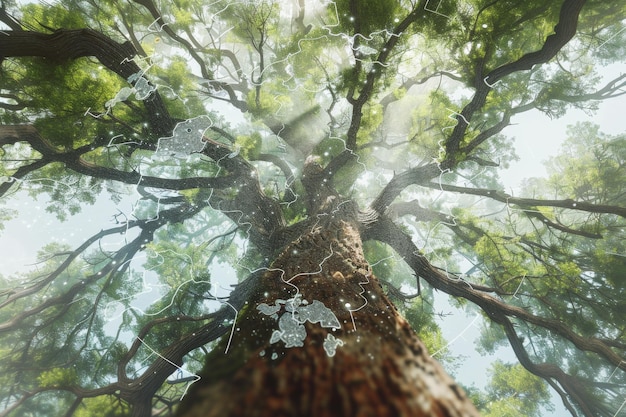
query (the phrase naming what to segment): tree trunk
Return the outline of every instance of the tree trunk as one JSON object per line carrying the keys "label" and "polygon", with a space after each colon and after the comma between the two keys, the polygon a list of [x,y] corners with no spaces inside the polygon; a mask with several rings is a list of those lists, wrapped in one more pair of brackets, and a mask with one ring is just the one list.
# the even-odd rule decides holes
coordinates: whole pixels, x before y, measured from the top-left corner
{"label": "tree trunk", "polygon": [[358,224],[354,215],[337,213],[318,216],[319,222],[285,248],[261,279],[258,288],[238,317],[232,340],[225,339],[220,347],[210,354],[200,380],[191,387],[178,412],[179,417],[238,416],[314,416],[318,417],[351,416],[401,417],[406,416],[479,416],[477,411],[459,387],[427,353],[423,344],[385,295],[364,258]]}

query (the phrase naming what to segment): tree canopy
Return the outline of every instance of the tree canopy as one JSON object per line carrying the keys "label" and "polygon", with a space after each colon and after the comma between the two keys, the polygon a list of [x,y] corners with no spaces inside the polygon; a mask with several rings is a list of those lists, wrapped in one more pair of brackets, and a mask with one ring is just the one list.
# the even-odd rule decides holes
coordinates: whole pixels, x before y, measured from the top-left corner
{"label": "tree canopy", "polygon": [[[593,115],[600,104],[624,95],[626,43],[626,3],[595,0],[526,1],[482,0],[309,1],[93,0],[32,3],[0,1],[0,227],[32,221],[33,206],[21,214],[16,202],[35,201],[60,223],[54,236],[39,235],[34,266],[0,270],[0,416],[171,416],[208,359],[227,350],[254,284],[286,245],[342,203],[358,206],[364,254],[387,293],[431,351],[452,373],[461,359],[451,355],[436,318],[444,293],[463,314],[481,316],[479,350],[489,353],[509,344],[518,362],[497,361],[476,373],[491,375],[486,387],[466,387],[484,416],[539,416],[555,394],[572,416],[626,417],[626,260],[626,132],[608,134],[603,126],[582,120],[566,129],[560,151],[546,161],[546,177],[529,170],[522,188],[506,191],[501,175],[516,158],[515,145],[536,139],[507,133],[523,113],[543,114],[557,121],[574,108]],[[2,236],[18,245],[23,236]],[[93,225],[78,219],[90,212]],[[542,142],[559,140],[546,134]]]}

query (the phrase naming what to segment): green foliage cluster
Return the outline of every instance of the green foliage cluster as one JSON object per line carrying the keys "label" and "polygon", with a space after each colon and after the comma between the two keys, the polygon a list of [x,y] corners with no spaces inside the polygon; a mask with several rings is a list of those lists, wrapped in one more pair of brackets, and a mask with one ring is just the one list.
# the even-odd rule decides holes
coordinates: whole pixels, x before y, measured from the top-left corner
{"label": "green foliage cluster", "polygon": [[483,416],[494,417],[500,416],[515,417],[539,417],[543,415],[544,410],[549,412],[554,410],[550,403],[550,396],[547,385],[544,381],[528,372],[519,364],[511,365],[498,360],[491,365],[489,371],[492,376],[485,393],[473,393],[472,398],[480,409]]}
{"label": "green foliage cluster", "polygon": [[77,375],[75,369],[71,368],[53,368],[53,369],[45,371],[40,374],[37,379],[39,386],[44,388],[65,387],[70,387],[76,384],[77,380]]}
{"label": "green foliage cluster", "polygon": [[331,5],[330,9],[331,13],[336,11],[341,28],[353,28],[350,32],[366,37],[376,36],[379,32],[392,29],[400,16],[401,7],[399,3],[395,1],[377,2],[369,2],[365,0],[337,0]]}

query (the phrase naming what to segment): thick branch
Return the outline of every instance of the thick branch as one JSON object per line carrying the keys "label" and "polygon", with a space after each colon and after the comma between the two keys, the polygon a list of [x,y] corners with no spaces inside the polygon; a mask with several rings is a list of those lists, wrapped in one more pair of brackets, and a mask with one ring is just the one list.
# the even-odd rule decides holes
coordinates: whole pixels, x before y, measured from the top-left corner
{"label": "thick branch", "polygon": [[[13,185],[14,180],[23,178],[29,174],[43,167],[52,162],[46,158],[42,158],[30,164],[19,167],[16,171],[11,174],[12,181],[7,181],[0,183],[0,197],[6,194]],[[1,139],[0,144],[1,146]]]}
{"label": "thick branch", "polygon": [[[619,355],[606,343],[602,340],[594,337],[583,337],[573,331],[559,320],[536,316],[520,307],[508,304],[497,298],[473,287],[471,283],[442,272],[435,268],[430,263],[419,251],[408,235],[388,218],[382,217],[373,226],[366,230],[365,238],[378,240],[389,244],[407,263],[415,273],[426,281],[433,287],[453,296],[464,298],[480,307],[492,321],[504,325],[510,322],[509,318],[514,317],[533,325],[541,327],[571,342],[580,350],[595,353],[603,357],[616,367],[626,371],[626,358]],[[576,392],[572,392],[569,385],[563,386],[574,399],[580,399]]]}
{"label": "thick branch", "polygon": [[[212,315],[210,322],[196,330],[185,335],[179,340],[165,348],[154,361],[143,373],[139,378],[130,381],[126,376],[125,368],[142,344],[140,340],[135,340],[129,351],[118,365],[118,383],[121,389],[120,397],[124,399],[133,405],[133,417],[149,417],[152,399],[154,395],[171,373],[177,368],[172,364],[182,365],[184,356],[193,350],[215,340],[229,331],[234,331],[231,327],[225,324],[226,321],[232,319],[247,301],[257,285],[258,281],[265,271],[259,270],[249,276],[233,290],[224,306]],[[149,332],[149,327],[142,329]],[[138,337],[144,337],[141,333]]]}
{"label": "thick branch", "polygon": [[[141,72],[140,68],[132,59],[136,52],[134,48],[130,42],[119,43],[92,29],[82,29],[70,30],[60,29],[51,34],[47,34],[29,31],[3,31],[0,46],[0,62],[4,59],[10,57],[43,57],[49,59],[51,63],[56,64],[82,57],[95,57],[108,69],[127,80],[133,75]],[[150,127],[157,135],[166,136],[171,132],[175,124],[168,111],[158,91],[154,91],[144,102],[149,118]]]}
{"label": "thick branch", "polygon": [[553,58],[564,45],[574,36],[579,13],[586,0],[565,0],[561,10],[559,23],[555,26],[555,34],[549,36],[541,50],[527,54],[515,62],[504,65],[492,71],[487,78],[489,83],[485,82],[479,77],[476,87],[476,91],[472,99],[456,117],[458,122],[445,144],[446,158],[439,164],[431,164],[424,167],[413,168],[394,177],[372,204],[371,208],[382,214],[386,208],[400,193],[403,189],[411,185],[420,183],[425,179],[430,179],[434,178],[444,171],[457,165],[461,159],[456,156],[461,152],[465,152],[467,157],[479,145],[490,137],[503,129],[509,122],[509,115],[505,114],[500,122],[480,134],[464,148],[460,147],[473,114],[484,106],[492,85],[501,78],[514,72],[529,69],[534,65],[546,62]]}
{"label": "thick branch", "polygon": [[430,182],[419,184],[434,189],[465,194],[468,194],[485,197],[510,205],[515,205],[523,208],[544,207],[556,207],[593,213],[608,214],[614,214],[622,217],[626,217],[626,207],[602,205],[569,199],[559,200],[549,200],[525,198],[513,197],[502,191],[491,189],[478,189]]}
{"label": "thick branch", "polygon": [[[360,91],[357,99],[353,98],[351,92],[348,99],[353,105],[351,122],[347,133],[346,148],[353,151],[356,147],[357,134],[361,126],[362,112],[363,107],[370,98],[373,92],[376,81],[380,78],[389,57],[391,53],[399,41],[400,37],[420,16],[416,7],[396,26],[377,56],[373,63],[371,70],[367,73],[364,86]],[[357,65],[355,66],[354,77],[358,77],[361,67],[359,59],[357,55]],[[355,19],[355,29],[358,33],[358,19]],[[355,36],[355,45],[359,37]],[[357,53],[355,48],[355,54]]]}
{"label": "thick branch", "polygon": [[516,61],[503,65],[493,70],[483,79],[482,74],[477,74],[476,91],[472,99],[463,109],[457,117],[458,122],[445,144],[447,159],[454,160],[459,150],[467,129],[474,113],[483,107],[494,83],[506,76],[518,71],[529,70],[535,65],[545,63],[552,59],[571,38],[575,35],[579,14],[586,0],[564,0],[560,12],[558,24],[554,28],[555,33],[547,37],[541,49],[524,55]]}
{"label": "thick branch", "polygon": [[[90,145],[67,152],[59,152],[41,136],[33,126],[25,125],[15,125],[11,126],[0,126],[0,145],[26,141],[49,162],[63,162],[68,169],[94,178],[118,181],[126,184],[170,190],[182,190],[199,188],[212,189],[238,189],[234,199],[213,206],[217,209],[224,211],[231,211],[232,217],[238,224],[251,224],[250,236],[254,244],[261,248],[271,249],[267,247],[270,235],[285,224],[278,202],[263,194],[255,169],[251,164],[239,155],[234,155],[231,149],[221,143],[205,139],[207,144],[202,152],[233,174],[216,177],[196,177],[173,179],[145,176],[136,171],[123,171],[94,164],[83,159],[82,155],[92,150]],[[221,201],[218,196],[214,196],[211,202]]]}
{"label": "thick branch", "polygon": [[430,164],[410,169],[393,177],[372,203],[370,207],[377,213],[384,214],[387,208],[404,189],[408,186],[425,182],[430,182],[431,179],[437,177],[443,172],[441,166],[435,162]]}
{"label": "thick branch", "polygon": [[85,147],[67,152],[59,152],[41,136],[33,126],[27,125],[9,125],[0,127],[0,145],[9,144],[21,141],[27,141],[32,148],[43,155],[44,159],[50,162],[62,162],[68,168],[76,172],[96,178],[116,181],[132,185],[173,190],[181,190],[197,188],[226,188],[232,186],[237,176],[231,175],[216,177],[194,177],[179,179],[169,179],[149,176],[145,176],[136,171],[122,171],[112,168],[100,166],[84,160],[81,156],[91,148]]}
{"label": "thick branch", "polygon": [[[523,344],[522,339],[518,336],[514,326],[510,319],[503,317],[502,324],[508,339],[520,363],[530,372],[548,381],[552,379],[556,380],[573,399],[587,417],[607,416],[612,416],[612,414],[602,409],[594,398],[589,394],[588,389],[589,385],[585,385],[575,377],[565,372],[559,367],[553,364],[545,363],[538,364],[533,362],[530,358]],[[564,398],[564,404],[573,415],[577,414],[575,410],[568,401]]]}
{"label": "thick branch", "polygon": [[578,22],[579,14],[587,0],[565,0],[561,8],[559,16],[559,21],[554,28],[554,34],[548,36],[541,49],[524,55],[516,61],[503,65],[495,69],[488,74],[485,81],[492,84],[512,73],[524,70],[530,70],[534,65],[545,63],[552,59],[575,35]]}
{"label": "thick branch", "polygon": [[22,27],[18,21],[13,16],[9,15],[6,11],[6,7],[3,2],[0,6],[0,21],[1,21],[11,28],[12,30],[17,31],[21,31]]}

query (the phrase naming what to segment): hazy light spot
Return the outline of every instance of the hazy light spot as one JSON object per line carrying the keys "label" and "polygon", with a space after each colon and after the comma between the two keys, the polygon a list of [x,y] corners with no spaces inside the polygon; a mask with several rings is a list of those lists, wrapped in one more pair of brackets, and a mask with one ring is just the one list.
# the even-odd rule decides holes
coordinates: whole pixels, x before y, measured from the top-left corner
{"label": "hazy light spot", "polygon": [[[304,325],[307,321],[314,323],[319,323],[322,327],[336,329],[341,327],[336,315],[321,302],[317,300],[313,300],[311,304],[307,304],[299,294],[293,298],[288,300],[276,300],[273,306],[264,303],[258,304],[257,309],[262,313],[278,320],[278,329],[274,330],[270,338],[270,344],[276,343],[280,341],[284,342],[286,347],[302,347],[307,334]],[[279,317],[279,313],[283,305],[285,310]]]}
{"label": "hazy light spot", "polygon": [[329,357],[333,357],[336,353],[336,350],[338,346],[343,346],[344,342],[340,339],[333,337],[335,336],[329,333],[323,343],[323,347]]}
{"label": "hazy light spot", "polygon": [[341,328],[339,321],[334,313],[321,302],[315,299],[310,305],[303,306],[298,308],[299,317],[303,322],[308,320],[312,323],[320,323],[321,326],[327,328]]}
{"label": "hazy light spot", "polygon": [[189,119],[183,122],[178,123],[174,129],[171,137],[163,137],[158,139],[158,148],[157,152],[166,153],[173,155],[186,157],[195,152],[199,152],[204,148],[205,144],[202,139],[205,131],[211,127],[213,122],[208,116],[200,116],[195,118]]}
{"label": "hazy light spot", "polygon": [[265,303],[262,303],[257,306],[258,310],[262,313],[270,316],[275,314],[280,310],[281,306],[277,305],[271,306]]}

